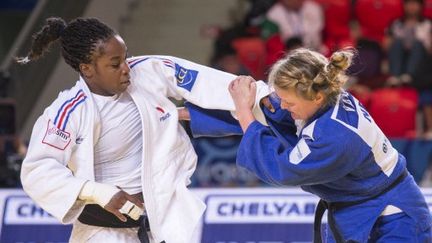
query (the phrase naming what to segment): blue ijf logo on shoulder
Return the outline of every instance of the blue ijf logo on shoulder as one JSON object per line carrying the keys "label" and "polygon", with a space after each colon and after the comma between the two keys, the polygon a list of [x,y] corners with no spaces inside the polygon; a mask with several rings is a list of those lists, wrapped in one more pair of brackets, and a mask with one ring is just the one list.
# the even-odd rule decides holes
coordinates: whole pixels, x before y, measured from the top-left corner
{"label": "blue ijf logo on shoulder", "polygon": [[192,88],[194,84],[198,74],[198,71],[189,69],[187,69],[177,64],[175,64],[175,76],[177,80],[177,85],[189,91],[191,91]]}

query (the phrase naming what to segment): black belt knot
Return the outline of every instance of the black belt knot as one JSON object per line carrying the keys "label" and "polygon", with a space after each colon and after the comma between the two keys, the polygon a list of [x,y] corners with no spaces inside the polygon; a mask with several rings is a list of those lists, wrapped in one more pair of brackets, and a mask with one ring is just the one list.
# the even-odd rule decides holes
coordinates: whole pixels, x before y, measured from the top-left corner
{"label": "black belt knot", "polygon": [[134,220],[128,216],[124,214],[128,221],[124,222],[119,219],[113,214],[107,211],[100,206],[96,204],[89,204],[84,207],[84,209],[78,218],[78,221],[84,224],[95,226],[103,227],[116,228],[128,228],[139,227],[138,232],[138,237],[141,243],[149,243],[148,233],[146,232],[150,231],[150,226],[147,215],[142,215],[138,220]]}

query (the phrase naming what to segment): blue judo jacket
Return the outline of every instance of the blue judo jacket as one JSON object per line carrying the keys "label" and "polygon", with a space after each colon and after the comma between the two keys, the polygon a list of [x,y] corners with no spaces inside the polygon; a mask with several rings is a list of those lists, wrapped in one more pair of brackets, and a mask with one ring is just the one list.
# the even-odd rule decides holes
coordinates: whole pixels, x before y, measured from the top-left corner
{"label": "blue judo jacket", "polygon": [[[392,184],[406,169],[406,159],[394,148],[366,110],[353,96],[346,92],[342,92],[336,104],[319,110],[305,125],[298,126],[287,111],[280,108],[280,101],[275,97],[270,95],[270,100],[275,108],[274,112],[262,107],[269,126],[265,126],[256,121],[251,124],[243,135],[237,154],[237,164],[255,174],[266,183],[278,186],[298,186],[328,202],[347,202],[364,200],[379,194]],[[398,186],[378,197],[366,202],[335,213],[335,218],[345,239],[350,239],[361,242],[366,242],[374,223],[387,205],[395,205],[415,220],[422,231],[428,229],[432,223],[428,207],[423,196],[410,174]],[[242,133],[237,121],[228,114],[220,111],[204,110],[189,104],[192,131],[195,136],[217,136]]]}

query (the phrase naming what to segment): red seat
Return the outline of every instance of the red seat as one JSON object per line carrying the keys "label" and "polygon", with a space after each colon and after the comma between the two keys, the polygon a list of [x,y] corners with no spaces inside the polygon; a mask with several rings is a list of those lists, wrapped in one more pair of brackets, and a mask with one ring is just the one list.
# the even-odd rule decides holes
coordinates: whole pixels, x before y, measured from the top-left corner
{"label": "red seat", "polygon": [[365,38],[376,41],[381,44],[385,33],[386,28],[388,28],[392,21],[396,19],[401,16],[403,12],[403,8],[402,1],[398,0],[357,0],[355,4],[354,9],[355,15],[359,23],[362,34]]}
{"label": "red seat", "polygon": [[264,79],[264,74],[266,66],[265,64],[266,60],[266,49],[264,41],[260,38],[256,37],[249,37],[247,38],[241,38],[235,39],[232,43],[233,48],[236,50],[240,61],[251,73],[252,76],[256,79]]}
{"label": "red seat", "polygon": [[332,50],[342,48],[346,46],[353,46],[354,41],[352,39],[350,35],[350,29],[349,24],[352,17],[351,4],[351,0],[316,0],[322,7],[324,11],[325,19],[324,32],[324,43]]}
{"label": "red seat", "polygon": [[362,88],[364,89],[358,89],[356,90],[352,89],[348,90],[367,110],[369,110],[369,106],[372,92],[367,88]]}
{"label": "red seat", "polygon": [[432,18],[432,0],[425,0],[424,3],[424,13],[425,17],[430,18]]}
{"label": "red seat", "polygon": [[265,44],[266,48],[266,52],[267,54],[265,64],[266,62],[266,70],[285,55],[285,46],[281,39],[280,34],[274,34],[266,40]]}
{"label": "red seat", "polygon": [[416,125],[416,113],[418,105],[418,94],[416,90],[412,88],[384,88],[373,91],[369,105],[369,110],[370,114],[387,137],[392,138],[411,138],[415,135]]}

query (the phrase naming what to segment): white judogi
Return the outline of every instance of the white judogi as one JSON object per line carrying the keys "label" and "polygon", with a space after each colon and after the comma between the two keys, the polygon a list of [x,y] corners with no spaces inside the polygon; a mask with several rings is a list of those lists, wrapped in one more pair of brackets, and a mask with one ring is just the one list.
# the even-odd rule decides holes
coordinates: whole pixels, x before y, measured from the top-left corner
{"label": "white judogi", "polygon": [[[131,84],[126,91],[131,97],[136,105],[141,119],[143,139],[142,144],[141,187],[153,237],[155,242],[178,243],[188,243],[195,228],[205,208],[204,204],[186,188],[195,169],[197,158],[188,136],[179,124],[176,106],[167,97],[178,99],[184,98],[203,107],[207,107],[234,110],[234,105],[227,89],[228,85],[236,76],[216,70],[178,58],[161,56],[145,56],[129,59],[131,69]],[[77,199],[83,184],[88,180],[95,181],[94,168],[94,148],[100,137],[100,116],[93,97],[84,80],[80,79],[74,87],[59,94],[58,98],[48,107],[37,121],[34,127],[27,155],[22,166],[21,178],[24,189],[35,202],[63,223],[73,223],[80,214],[84,206],[84,202]],[[256,117],[264,117],[257,105],[256,106]],[[260,97],[268,94],[258,88]]]}

